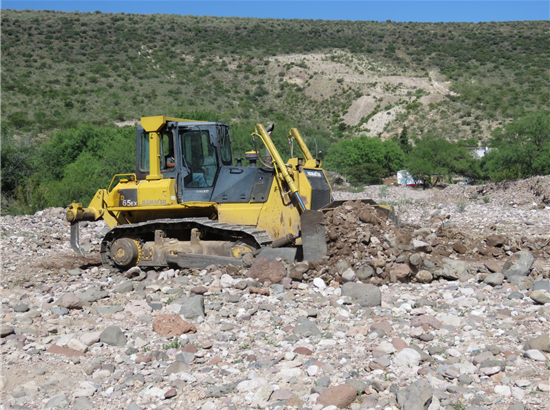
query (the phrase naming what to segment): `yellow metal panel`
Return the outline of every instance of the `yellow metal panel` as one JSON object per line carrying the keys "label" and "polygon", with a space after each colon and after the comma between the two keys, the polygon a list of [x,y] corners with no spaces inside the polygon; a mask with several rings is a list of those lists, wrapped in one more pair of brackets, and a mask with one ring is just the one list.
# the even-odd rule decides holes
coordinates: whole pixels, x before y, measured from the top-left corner
{"label": "yellow metal panel", "polygon": [[198,121],[186,119],[182,119],[170,117],[162,116],[153,116],[149,117],[141,117],[141,124],[144,130],[148,132],[158,132],[168,121],[181,122],[205,122],[203,121]]}
{"label": "yellow metal panel", "polygon": [[146,181],[142,181],[139,186],[138,193],[138,206],[168,206],[177,204],[175,189],[175,179],[162,179],[164,180]]}
{"label": "yellow metal panel", "polygon": [[223,203],[218,205],[218,220],[222,223],[257,226],[259,215],[262,210],[263,204],[261,203]]}
{"label": "yellow metal panel", "polygon": [[[123,181],[120,181],[109,194],[106,202],[109,209],[114,210],[122,209],[127,210],[136,210],[142,207],[151,206],[160,207],[173,206],[177,205],[174,179],[164,179],[160,180]],[[121,195],[125,195],[133,200],[125,202]],[[132,198],[127,194],[134,192],[135,196]]]}
{"label": "yellow metal panel", "polygon": [[299,209],[289,200],[284,201],[281,195],[280,186],[275,182],[271,189],[267,202],[263,204],[257,227],[266,231],[273,240],[284,237],[289,233],[295,235],[299,234],[300,230],[300,223],[301,221]]}
{"label": "yellow metal panel", "polygon": [[149,158],[150,170],[149,175],[145,176],[147,180],[158,180],[163,179],[160,168],[160,143],[159,134],[156,132],[149,132],[149,151],[150,149]]}

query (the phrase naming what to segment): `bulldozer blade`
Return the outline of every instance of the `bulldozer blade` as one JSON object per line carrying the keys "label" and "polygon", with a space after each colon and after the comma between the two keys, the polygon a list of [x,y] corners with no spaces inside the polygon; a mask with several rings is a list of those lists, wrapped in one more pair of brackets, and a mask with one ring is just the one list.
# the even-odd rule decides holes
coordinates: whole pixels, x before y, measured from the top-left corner
{"label": "bulldozer blade", "polygon": [[79,222],[73,222],[70,229],[71,233],[70,241],[72,249],[80,256],[84,257],[85,256],[86,256],[84,252],[80,247],[79,242]]}
{"label": "bulldozer blade", "polygon": [[320,262],[327,252],[327,247],[323,213],[319,211],[315,211],[305,210],[301,217],[301,233],[302,239],[303,259],[309,261],[316,262]]}
{"label": "bulldozer blade", "polygon": [[233,257],[219,256],[214,255],[192,254],[180,253],[176,255],[167,255],[167,262],[170,264],[175,264],[182,268],[205,268],[211,265],[225,265],[242,266],[242,260]]}
{"label": "bulldozer blade", "polygon": [[260,251],[256,257],[264,257],[271,261],[272,261],[279,257],[288,261],[292,263],[295,259],[297,250],[296,248],[277,248],[264,247]]}

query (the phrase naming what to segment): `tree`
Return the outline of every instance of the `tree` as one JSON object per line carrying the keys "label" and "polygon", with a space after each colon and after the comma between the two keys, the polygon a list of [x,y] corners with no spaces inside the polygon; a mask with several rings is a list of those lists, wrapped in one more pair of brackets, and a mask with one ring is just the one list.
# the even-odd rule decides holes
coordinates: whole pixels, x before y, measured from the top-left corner
{"label": "tree", "polygon": [[396,172],[403,167],[404,161],[404,156],[403,152],[395,142],[390,140],[382,141],[378,138],[373,138],[362,136],[359,138],[343,140],[331,146],[325,160],[325,164],[327,168],[340,172],[349,177],[351,182],[355,185],[361,183],[377,183],[381,182],[381,178]]}
{"label": "tree", "polygon": [[399,145],[402,151],[406,154],[410,153],[412,146],[409,141],[408,136],[408,130],[406,125],[404,125],[402,130],[399,136]]}
{"label": "tree", "polygon": [[18,187],[25,184],[27,180],[34,172],[34,162],[36,155],[36,148],[33,146],[22,146],[14,142],[9,131],[4,128],[1,137],[2,142],[1,157],[1,169],[2,173],[1,184],[2,195],[4,196],[13,194]]}
{"label": "tree", "polygon": [[416,146],[411,150],[406,162],[406,169],[412,174],[415,179],[424,181],[426,185],[431,186],[436,184],[445,177],[451,177],[454,175],[460,175],[477,178],[479,174],[477,162],[466,149],[448,141],[442,137],[432,134],[428,134],[424,138],[417,141]]}
{"label": "tree", "polygon": [[134,172],[135,166],[135,128],[125,128],[98,127],[88,125],[56,132],[51,140],[42,147],[38,164],[41,171],[41,184],[45,194],[47,205],[52,206],[65,206],[74,200],[85,203],[89,202],[98,189],[107,187],[114,174]]}
{"label": "tree", "polygon": [[515,178],[523,178],[535,175],[550,174],[550,111],[539,111],[530,114],[495,131],[491,143],[492,150],[482,159],[482,167],[484,175],[496,181]]}

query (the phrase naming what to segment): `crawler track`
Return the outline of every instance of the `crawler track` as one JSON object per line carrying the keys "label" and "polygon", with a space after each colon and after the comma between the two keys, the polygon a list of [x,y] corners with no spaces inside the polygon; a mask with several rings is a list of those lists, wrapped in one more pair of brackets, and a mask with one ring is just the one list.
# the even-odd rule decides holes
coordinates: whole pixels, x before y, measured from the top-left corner
{"label": "crawler track", "polygon": [[115,227],[110,231],[106,235],[102,241],[100,254],[103,265],[107,267],[114,267],[115,265],[112,260],[110,247],[113,241],[120,237],[129,237],[136,238],[142,242],[153,240],[155,231],[160,230],[171,233],[167,236],[176,238],[174,239],[186,240],[193,228],[199,229],[202,233],[202,239],[205,240],[213,239],[233,241],[243,241],[259,249],[273,242],[266,231],[260,230],[252,226],[226,224],[206,218],[182,218],[180,219],[161,219],[132,224],[120,225]]}

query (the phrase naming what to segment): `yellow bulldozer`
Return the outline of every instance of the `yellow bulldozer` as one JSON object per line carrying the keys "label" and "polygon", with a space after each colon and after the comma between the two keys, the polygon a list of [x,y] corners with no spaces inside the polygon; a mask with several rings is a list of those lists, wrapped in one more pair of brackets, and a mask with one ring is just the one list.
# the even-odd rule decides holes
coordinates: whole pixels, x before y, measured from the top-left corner
{"label": "yellow bulldozer", "polygon": [[[265,127],[258,123],[252,136],[265,147],[265,156],[258,150],[246,153],[249,166],[243,166],[241,159],[233,160],[230,128],[226,123],[197,121],[160,116],[142,118],[136,137],[136,173],[115,175],[108,188],[98,190],[87,208],[80,203],[73,203],[67,208],[66,218],[71,224],[71,246],[80,255],[85,255],[79,245],[79,222],[104,219],[111,229],[101,241],[100,255],[104,266],[124,270],[134,266],[200,268],[212,265],[240,265],[246,253],[270,258],[279,257],[294,260],[320,261],[327,251],[322,210],[332,208],[338,204],[332,200],[332,190],[319,160],[312,156],[298,130],[292,127],[287,137],[292,144],[297,143],[303,155],[283,161],[271,138],[273,126]],[[384,212],[390,213],[393,209],[381,207]],[[364,200],[374,205],[374,201]]]}

